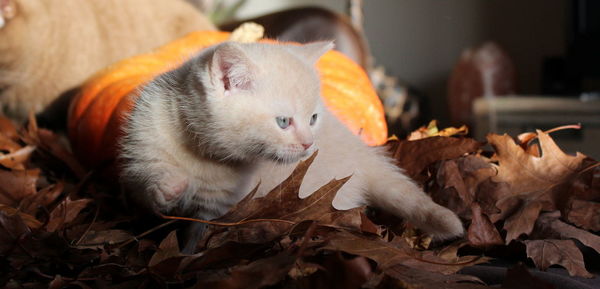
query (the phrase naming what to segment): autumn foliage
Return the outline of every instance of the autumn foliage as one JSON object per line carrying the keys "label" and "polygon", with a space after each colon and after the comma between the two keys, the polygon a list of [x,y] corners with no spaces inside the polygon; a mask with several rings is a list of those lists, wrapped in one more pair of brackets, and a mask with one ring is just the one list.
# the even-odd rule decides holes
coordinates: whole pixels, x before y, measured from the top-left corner
{"label": "autumn foliage", "polygon": [[[592,277],[586,259],[600,252],[600,165],[583,154],[569,155],[561,151],[549,134],[539,131],[521,137],[520,141],[506,135],[490,134],[487,139],[489,146],[467,137],[456,137],[460,131],[423,129],[413,134],[412,140],[393,140],[386,145],[390,153],[412,178],[417,180],[435,200],[456,212],[463,220],[468,231],[464,238],[443,243],[435,242],[400,220],[389,217],[371,208],[357,208],[345,211],[337,211],[330,205],[335,193],[350,177],[330,181],[308,198],[298,199],[298,189],[313,158],[300,164],[288,179],[263,198],[247,197],[220,219],[210,221],[209,229],[193,255],[181,254],[177,230],[191,222],[168,216],[164,218],[136,217],[121,199],[117,188],[109,186],[92,172],[85,171],[66,148],[62,139],[52,132],[37,127],[33,118],[26,127],[17,128],[10,121],[0,118],[0,284],[8,288],[132,288],[189,288],[490,288],[479,279],[463,272],[481,262],[493,262],[494,258],[516,259],[543,270],[553,265],[562,266],[573,276]],[[553,288],[528,273],[524,264],[507,271],[503,288]],[[582,251],[591,252],[584,258]]]}

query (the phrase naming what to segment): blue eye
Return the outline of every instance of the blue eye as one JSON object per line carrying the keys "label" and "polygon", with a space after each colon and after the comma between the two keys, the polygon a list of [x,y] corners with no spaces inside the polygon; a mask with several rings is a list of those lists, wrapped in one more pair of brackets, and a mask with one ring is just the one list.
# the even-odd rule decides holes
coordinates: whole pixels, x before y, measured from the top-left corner
{"label": "blue eye", "polygon": [[318,116],[316,113],[312,115],[309,123],[310,123],[311,126],[315,124]]}
{"label": "blue eye", "polygon": [[279,127],[283,129],[289,127],[291,120],[291,118],[287,117],[276,117],[276,121]]}

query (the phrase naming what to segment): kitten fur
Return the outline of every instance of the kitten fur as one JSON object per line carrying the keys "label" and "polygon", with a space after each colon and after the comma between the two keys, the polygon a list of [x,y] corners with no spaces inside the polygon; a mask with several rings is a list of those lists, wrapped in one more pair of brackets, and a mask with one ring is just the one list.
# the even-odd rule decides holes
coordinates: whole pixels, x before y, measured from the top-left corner
{"label": "kitten fur", "polygon": [[195,30],[215,30],[214,25],[189,3],[182,0],[102,0],[98,1],[66,0],[0,0],[0,6],[10,5],[14,12],[10,17],[3,17],[5,24],[0,30],[0,114],[5,114],[15,119],[22,120],[26,118],[29,111],[39,112],[62,93],[79,85],[97,71],[121,59],[146,52]]}
{"label": "kitten fur", "polygon": [[[441,239],[454,237],[463,234],[462,224],[453,212],[435,203],[389,159],[381,148],[367,146],[328,111],[321,100],[319,78],[314,66],[319,57],[333,46],[330,42],[321,42],[300,46],[255,43],[245,44],[226,42],[206,50],[177,69],[159,76],[144,88],[129,117],[121,144],[122,183],[127,187],[133,200],[156,211],[208,219],[219,217],[260,183],[258,195],[264,195],[288,177],[299,161],[309,156],[318,148],[319,152],[307,173],[300,190],[300,197],[307,196],[332,179],[353,175],[334,197],[333,206],[338,209],[347,209],[368,204],[404,218],[423,230]],[[278,126],[276,117],[291,117],[291,124],[285,130]],[[316,113],[316,122],[311,126],[311,117]]]}

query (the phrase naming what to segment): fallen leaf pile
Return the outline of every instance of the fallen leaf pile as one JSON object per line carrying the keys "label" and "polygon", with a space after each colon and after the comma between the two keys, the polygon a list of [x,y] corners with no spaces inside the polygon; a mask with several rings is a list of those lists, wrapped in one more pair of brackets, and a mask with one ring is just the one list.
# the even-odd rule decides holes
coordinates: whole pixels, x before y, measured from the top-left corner
{"label": "fallen leaf pile", "polygon": [[[581,154],[572,156],[562,152],[547,133],[541,131],[521,136],[519,142],[506,135],[489,135],[487,141],[493,150],[486,151],[483,143],[455,134],[466,134],[466,128],[438,131],[434,124],[413,134],[410,140],[391,140],[387,145],[390,153],[407,174],[419,182],[435,201],[455,211],[463,220],[467,231],[463,239],[435,243],[401,220],[387,216],[373,208],[357,208],[345,211],[337,211],[330,205],[333,197],[349,178],[330,181],[306,199],[298,199],[299,184],[315,156],[299,164],[290,177],[266,196],[256,199],[252,193],[218,220],[195,220],[208,224],[204,238],[198,243],[194,254],[185,254],[180,250],[184,228],[194,221],[168,216],[162,218],[132,213],[118,188],[99,173],[85,171],[70,153],[66,142],[57,134],[38,127],[32,117],[27,126],[18,129],[8,120],[0,118],[0,286],[8,288],[400,288],[490,288],[476,277],[457,273],[463,268],[499,258],[516,259],[544,270],[553,265],[563,266],[573,276],[592,277],[586,268],[582,251],[600,253],[600,168],[597,162]],[[524,265],[509,270],[502,288],[522,288],[524,283],[533,288],[553,288],[529,274]]]}

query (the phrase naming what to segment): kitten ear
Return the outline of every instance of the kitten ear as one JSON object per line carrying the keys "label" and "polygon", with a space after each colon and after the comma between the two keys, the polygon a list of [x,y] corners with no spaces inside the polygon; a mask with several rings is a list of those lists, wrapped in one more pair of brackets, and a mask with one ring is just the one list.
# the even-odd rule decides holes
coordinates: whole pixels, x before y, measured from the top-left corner
{"label": "kitten ear", "polygon": [[289,45],[288,47],[291,52],[297,55],[306,60],[310,63],[316,63],[320,57],[328,51],[333,49],[334,45],[333,41],[319,41],[315,42],[298,46],[299,45]]}
{"label": "kitten ear", "polygon": [[211,76],[215,85],[221,85],[226,93],[235,90],[248,90],[252,88],[254,80],[255,70],[255,66],[243,50],[243,49],[239,44],[232,42],[226,42],[216,47],[212,58],[211,67]]}
{"label": "kitten ear", "polygon": [[13,0],[0,0],[0,28],[1,28],[5,25],[7,21],[15,17],[16,15],[16,5]]}

